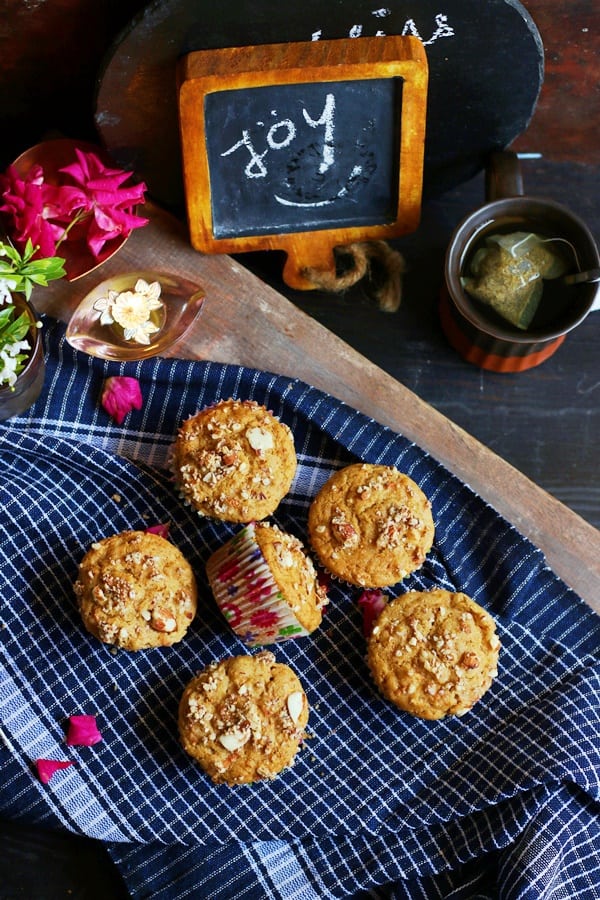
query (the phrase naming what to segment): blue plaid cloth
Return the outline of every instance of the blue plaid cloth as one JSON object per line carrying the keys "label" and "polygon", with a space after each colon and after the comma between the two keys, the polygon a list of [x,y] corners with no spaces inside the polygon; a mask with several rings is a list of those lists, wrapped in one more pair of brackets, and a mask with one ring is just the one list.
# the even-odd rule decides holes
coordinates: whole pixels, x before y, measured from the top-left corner
{"label": "blue plaid cloth", "polygon": [[[44,393],[28,413],[0,425],[0,724],[14,751],[1,744],[0,810],[4,816],[69,830],[105,841],[134,898],[390,898],[448,897],[583,898],[600,897],[600,618],[549,570],[541,553],[479,497],[417,446],[326,394],[292,378],[227,365],[156,358],[137,363],[108,363],[73,351],[65,341],[63,325],[47,320],[47,374]],[[309,501],[333,470],[358,459],[397,466],[419,484],[432,501],[437,539],[425,564],[400,589],[442,587],[466,592],[494,615],[502,642],[499,677],[468,716],[428,722],[405,715],[378,696],[367,671],[357,589],[334,583],[323,626],[311,637],[278,645],[275,655],[299,673],[311,702],[310,734],[294,766],[270,783],[232,788],[213,785],[179,747],[176,724],[178,701],[186,682],[209,661],[247,651],[222,619],[209,592],[203,564],[236,527],[197,516],[177,498],[168,469],[168,451],[180,422],[200,407],[230,395],[262,402],[293,429],[299,462],[296,480],[272,519],[305,540]],[[199,613],[185,639],[177,646],[135,653],[112,652],[82,628],[72,587],[81,557],[95,539],[122,530],[169,522],[171,538],[194,566],[200,585]],[[118,427],[100,407],[99,396],[105,376],[129,374],[140,379],[145,404]],[[77,713],[95,714],[104,739],[94,747],[65,747],[65,720]],[[42,786],[31,769],[37,757],[74,760],[75,764]]]}

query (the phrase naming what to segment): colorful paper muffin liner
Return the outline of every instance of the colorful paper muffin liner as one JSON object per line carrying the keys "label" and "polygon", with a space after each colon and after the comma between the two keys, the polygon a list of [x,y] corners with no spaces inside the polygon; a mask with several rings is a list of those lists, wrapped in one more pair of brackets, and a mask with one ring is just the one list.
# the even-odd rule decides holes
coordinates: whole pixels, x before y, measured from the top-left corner
{"label": "colorful paper muffin liner", "polygon": [[209,581],[218,606],[233,631],[249,646],[265,645],[308,635],[308,631],[297,619],[277,584],[256,540],[254,523],[250,523],[209,558],[206,568]]}

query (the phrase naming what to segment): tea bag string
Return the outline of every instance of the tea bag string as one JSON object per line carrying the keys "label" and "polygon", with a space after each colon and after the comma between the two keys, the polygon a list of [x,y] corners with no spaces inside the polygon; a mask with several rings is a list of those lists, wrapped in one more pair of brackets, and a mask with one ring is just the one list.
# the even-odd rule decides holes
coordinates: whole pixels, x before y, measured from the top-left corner
{"label": "tea bag string", "polygon": [[[559,242],[567,244],[573,254],[575,262],[576,272],[562,277],[562,282],[567,285],[586,284],[596,283],[600,281],[600,268],[595,268],[588,270],[583,270],[575,247],[568,239],[560,237],[555,237],[543,238],[538,235],[538,241],[542,244],[546,243]],[[529,234],[514,244],[508,251],[513,257],[516,257],[516,250],[529,239]],[[600,301],[598,301],[592,306],[592,310],[600,309]]]}
{"label": "tea bag string", "polygon": [[[567,244],[573,254],[575,261],[575,265],[578,272],[581,272],[581,266],[576,248],[574,246],[568,239],[560,237],[552,237],[544,238],[537,235],[539,243],[543,244],[555,242],[559,242]],[[515,257],[515,252],[520,245],[524,243],[529,239],[529,235],[528,235],[515,243],[509,251]]]}
{"label": "tea bag string", "polygon": [[550,238],[542,239],[542,242],[545,243],[555,241],[566,243],[569,247],[573,253],[574,258],[577,271],[581,271],[581,266],[577,252],[576,248],[574,246],[571,242],[564,238],[559,237],[557,238]]}
{"label": "tea bag string", "polygon": [[[576,273],[563,276],[562,281],[568,285],[596,283],[600,281],[600,268],[596,268],[589,270],[583,270],[576,250],[572,243],[564,238],[558,237],[556,238],[550,238],[540,239],[540,242],[545,243],[555,241],[559,241],[567,244],[572,251],[575,259]],[[593,310],[600,308],[596,303],[592,307]]]}
{"label": "tea bag string", "polygon": [[[584,271],[582,266],[575,247],[568,239],[560,237],[555,237],[543,238],[536,234],[539,244],[544,244],[556,242],[566,243],[572,252],[575,263],[576,272],[562,276],[561,280],[565,285],[588,284],[600,282],[600,268],[595,268]],[[528,241],[529,234],[517,242],[512,247],[507,248],[509,253],[513,258],[517,257],[517,251],[520,246]],[[591,308],[596,309],[600,308],[600,301]]]}

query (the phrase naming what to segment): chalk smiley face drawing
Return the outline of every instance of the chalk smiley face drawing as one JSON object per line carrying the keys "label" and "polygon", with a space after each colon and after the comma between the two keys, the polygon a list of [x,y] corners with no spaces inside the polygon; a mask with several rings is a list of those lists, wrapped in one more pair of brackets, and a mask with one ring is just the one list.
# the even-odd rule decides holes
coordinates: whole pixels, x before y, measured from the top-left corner
{"label": "chalk smiley face drawing", "polygon": [[[354,145],[356,162],[343,173],[332,167],[322,170],[319,165],[320,148],[314,143],[302,148],[289,159],[285,181],[286,197],[274,192],[275,201],[285,206],[307,209],[332,205],[343,199],[351,199],[363,188],[367,186],[376,169],[375,153],[365,143],[357,141]],[[342,142],[341,149],[345,149]]]}

